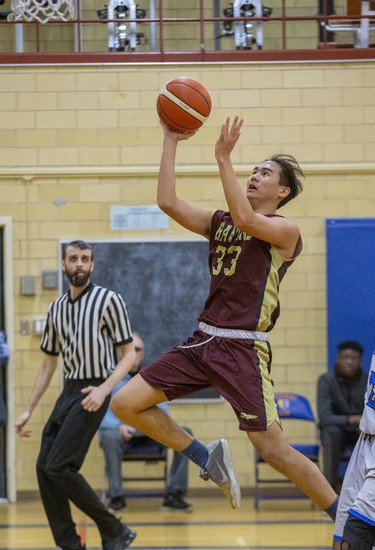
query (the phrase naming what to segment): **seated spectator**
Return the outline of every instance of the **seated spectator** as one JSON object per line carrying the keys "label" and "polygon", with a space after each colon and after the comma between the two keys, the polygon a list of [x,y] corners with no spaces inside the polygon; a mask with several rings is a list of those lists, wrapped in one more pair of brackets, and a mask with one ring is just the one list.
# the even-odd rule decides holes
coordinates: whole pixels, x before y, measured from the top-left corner
{"label": "seated spectator", "polygon": [[[131,427],[124,424],[108,409],[99,429],[99,441],[104,453],[106,474],[108,479],[109,487],[110,508],[116,512],[127,507],[122,482],[122,459],[123,455],[132,443],[132,439],[136,431]],[[188,458],[174,450],[172,464],[170,470],[166,493],[161,507],[162,511],[177,511],[188,512],[192,511],[192,506],[184,498],[187,492],[188,474]],[[120,382],[115,387],[112,393],[115,393],[135,375],[139,372],[144,355],[144,343],[138,334],[134,333],[133,337],[135,349],[137,354],[135,362],[129,374]],[[168,403],[159,404],[164,410],[168,410]],[[184,427],[187,432],[191,433],[190,428]]]}
{"label": "seated spectator", "polygon": [[359,436],[359,423],[364,407],[364,394],[366,389],[367,375],[361,368],[362,355],[364,350],[361,344],[355,341],[348,340],[338,344],[338,351],[333,369],[319,377],[317,388],[317,404],[320,434],[323,454],[323,473],[331,485],[336,491],[340,490],[339,468],[340,456],[346,446],[355,446]]}

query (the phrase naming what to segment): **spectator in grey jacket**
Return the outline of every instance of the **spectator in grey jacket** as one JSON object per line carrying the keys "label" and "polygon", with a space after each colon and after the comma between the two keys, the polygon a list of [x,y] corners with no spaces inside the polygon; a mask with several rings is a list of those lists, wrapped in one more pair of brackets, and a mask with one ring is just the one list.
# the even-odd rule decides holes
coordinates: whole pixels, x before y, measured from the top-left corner
{"label": "spectator in grey jacket", "polygon": [[340,490],[339,467],[340,456],[345,446],[354,446],[359,436],[359,422],[364,408],[364,397],[367,381],[367,375],[361,368],[362,355],[364,350],[361,344],[355,341],[347,340],[338,344],[338,352],[336,356],[335,365],[332,370],[320,376],[317,387],[317,401],[319,424],[323,454],[323,469],[325,477],[336,491]]}

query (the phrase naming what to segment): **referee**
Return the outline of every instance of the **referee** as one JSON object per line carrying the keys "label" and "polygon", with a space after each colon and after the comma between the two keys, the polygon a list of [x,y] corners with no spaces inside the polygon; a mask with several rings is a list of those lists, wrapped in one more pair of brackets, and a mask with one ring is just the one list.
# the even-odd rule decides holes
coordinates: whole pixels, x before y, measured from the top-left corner
{"label": "referee", "polygon": [[64,387],[43,430],[40,453],[37,462],[37,477],[42,501],[56,545],[63,550],[85,550],[71,515],[70,503],[74,504],[96,523],[101,535],[103,550],[125,550],[137,535],[111,513],[79,472],[92,440],[107,410],[112,389],[129,371],[136,359],[131,329],[124,300],[118,293],[92,284],[90,278],[94,265],[92,247],[84,241],[76,240],[66,245],[63,252],[62,267],[69,282],[69,291],[50,304],[41,346],[44,356],[33,390],[24,411],[15,422],[16,433],[22,437],[29,437],[32,431],[24,429],[36,406],[48,387],[61,357],[64,377]]}

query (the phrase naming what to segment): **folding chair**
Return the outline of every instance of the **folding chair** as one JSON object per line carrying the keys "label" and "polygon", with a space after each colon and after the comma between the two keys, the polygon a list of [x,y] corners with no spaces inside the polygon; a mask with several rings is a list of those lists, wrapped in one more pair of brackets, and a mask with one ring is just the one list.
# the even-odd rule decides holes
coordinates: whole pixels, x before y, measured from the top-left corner
{"label": "folding chair", "polygon": [[[125,486],[125,492],[127,497],[135,497],[139,496],[146,497],[160,497],[164,495],[166,490],[168,477],[168,449],[162,445],[140,432],[136,432],[131,440],[122,457],[122,462],[126,464],[126,469],[123,473],[122,479],[124,483],[143,482],[146,488],[138,491],[131,490]],[[162,482],[162,489],[150,487],[151,482],[153,486],[153,482]],[[107,489],[102,489],[102,500],[105,501],[107,497]],[[104,471],[104,486],[107,487],[107,478]],[[137,465],[135,467],[130,467],[131,462]]]}
{"label": "folding chair", "polygon": [[[122,463],[143,462],[144,466],[143,471],[138,465],[135,475],[130,472],[128,467],[122,478],[124,482],[147,482],[147,496],[159,496],[164,494],[167,485],[168,467],[168,455],[167,448],[145,435],[139,432],[134,435],[128,447],[125,451],[122,458]],[[163,481],[162,492],[149,492],[149,482],[154,482],[157,481]],[[130,492],[126,491],[127,495],[131,496]],[[145,496],[144,491],[141,496]]]}
{"label": "folding chair", "polygon": [[[283,429],[290,445],[315,463],[319,465],[319,445],[316,443],[317,439],[317,426],[314,414],[309,401],[305,396],[294,393],[275,393],[275,397],[279,416],[282,422]],[[255,497],[254,501],[255,509],[259,511],[259,502],[263,499],[275,499],[308,498],[300,491],[286,478],[277,473],[269,466],[265,462],[261,456],[255,450]],[[294,437],[299,439],[297,442],[289,442],[287,425],[289,421],[293,421]],[[280,484],[283,484],[285,490],[280,490]]]}

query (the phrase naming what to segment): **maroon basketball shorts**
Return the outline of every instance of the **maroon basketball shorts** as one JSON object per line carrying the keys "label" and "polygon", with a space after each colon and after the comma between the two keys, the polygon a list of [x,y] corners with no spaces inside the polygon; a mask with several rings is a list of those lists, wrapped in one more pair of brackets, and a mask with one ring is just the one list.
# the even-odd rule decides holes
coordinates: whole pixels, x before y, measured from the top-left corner
{"label": "maroon basketball shorts", "polygon": [[197,330],[192,337],[182,344],[173,348],[170,352],[164,354],[157,360],[143,368],[140,373],[143,378],[151,387],[163,391],[170,401],[212,386],[232,407],[239,421],[239,429],[247,431],[265,431],[275,420],[279,422],[274,396],[273,383],[270,376],[271,353],[269,342],[211,336]]}

